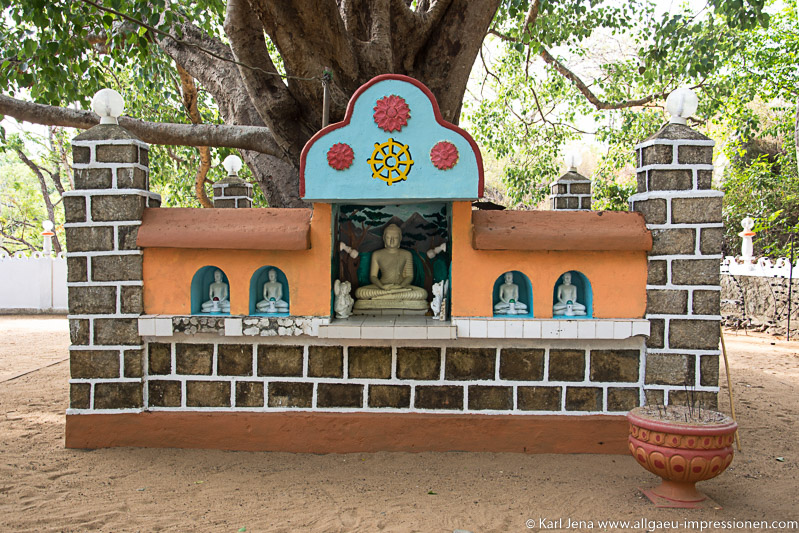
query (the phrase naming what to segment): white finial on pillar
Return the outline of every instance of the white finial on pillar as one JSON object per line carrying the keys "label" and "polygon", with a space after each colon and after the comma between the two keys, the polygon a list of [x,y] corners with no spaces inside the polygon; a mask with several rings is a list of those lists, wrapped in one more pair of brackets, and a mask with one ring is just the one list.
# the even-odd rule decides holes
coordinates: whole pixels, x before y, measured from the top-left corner
{"label": "white finial on pillar", "polygon": [[754,221],[751,217],[746,216],[741,222],[743,231],[738,234],[742,239],[742,257],[744,264],[748,266],[750,270],[754,268],[753,263],[753,237],[757,234],[753,231]]}
{"label": "white finial on pillar", "polygon": [[106,88],[97,92],[93,98],[91,104],[93,111],[101,117],[100,124],[118,124],[118,117],[123,113],[125,105],[123,98],[118,92],[112,89]]}
{"label": "white finial on pillar", "polygon": [[565,163],[567,167],[567,171],[577,172],[577,167],[582,163],[582,157],[580,152],[576,150],[573,150],[565,155]]}
{"label": "white finial on pillar", "polygon": [[670,93],[666,100],[666,107],[671,116],[670,123],[677,124],[681,124],[685,125],[687,122],[687,118],[696,112],[698,105],[698,98],[694,90],[686,87],[675,89]]}
{"label": "white finial on pillar", "polygon": [[225,158],[222,164],[226,170],[229,176],[237,177],[239,172],[242,167],[242,159],[235,155],[230,155]]}
{"label": "white finial on pillar", "polygon": [[53,230],[55,225],[49,220],[42,221],[42,226],[43,230],[41,234],[43,237],[43,255],[48,256],[52,255],[52,238],[55,234]]}

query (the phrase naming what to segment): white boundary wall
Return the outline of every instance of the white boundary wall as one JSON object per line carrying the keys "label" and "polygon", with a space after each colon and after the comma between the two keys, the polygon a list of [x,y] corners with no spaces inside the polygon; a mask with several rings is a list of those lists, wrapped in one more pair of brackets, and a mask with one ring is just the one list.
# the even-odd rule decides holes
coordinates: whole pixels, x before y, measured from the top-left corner
{"label": "white boundary wall", "polygon": [[[760,257],[755,263],[754,259],[747,261],[741,258],[726,256],[722,262],[721,267],[721,273],[739,276],[777,277],[788,278],[791,273],[791,265],[789,259],[784,257],[777,259],[776,263],[772,263],[770,258]],[[798,259],[793,269],[793,278],[799,276],[799,261]]]}
{"label": "white boundary wall", "polygon": [[35,252],[29,256],[19,252],[11,256],[0,250],[0,314],[8,314],[18,312],[51,313],[66,313],[68,308],[67,291],[67,274],[66,259],[63,253],[51,256],[46,255],[41,252]]}

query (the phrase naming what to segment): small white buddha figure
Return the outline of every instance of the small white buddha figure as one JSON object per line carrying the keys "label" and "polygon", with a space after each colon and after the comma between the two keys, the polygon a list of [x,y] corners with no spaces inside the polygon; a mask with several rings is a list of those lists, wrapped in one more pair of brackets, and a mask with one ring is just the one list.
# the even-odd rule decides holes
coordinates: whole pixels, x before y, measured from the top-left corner
{"label": "small white buddha figure", "polygon": [[527,305],[519,301],[519,288],[517,284],[513,283],[513,272],[506,272],[504,275],[504,283],[500,286],[498,295],[500,301],[494,305],[494,310],[496,314],[526,314],[528,309]]}
{"label": "small white buddha figure", "polygon": [[571,280],[572,276],[570,272],[562,274],[562,283],[557,290],[557,301],[553,306],[553,315],[570,316],[586,316],[586,306],[577,302],[577,287],[571,284]]}
{"label": "small white buddha figure", "polygon": [[210,284],[209,291],[209,300],[203,303],[200,310],[205,313],[214,313],[218,312],[229,313],[230,311],[229,293],[228,284],[222,281],[222,272],[218,269],[214,271],[214,282]]}
{"label": "small white buddha figure", "polygon": [[283,293],[283,287],[281,283],[277,281],[277,273],[275,269],[268,270],[268,281],[264,284],[263,291],[263,299],[256,304],[256,308],[259,312],[268,313],[283,313],[288,312],[289,304],[282,299]]}

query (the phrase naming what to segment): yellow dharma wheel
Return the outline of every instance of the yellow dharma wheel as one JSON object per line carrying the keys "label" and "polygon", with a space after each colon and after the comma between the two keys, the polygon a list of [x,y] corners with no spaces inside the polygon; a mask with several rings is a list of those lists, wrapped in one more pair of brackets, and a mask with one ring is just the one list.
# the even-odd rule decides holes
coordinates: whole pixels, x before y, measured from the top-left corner
{"label": "yellow dharma wheel", "polygon": [[397,182],[406,180],[409,173],[414,162],[411,157],[408,146],[397,142],[391,137],[384,143],[375,143],[375,148],[368,162],[372,169],[372,177],[386,182],[389,186]]}

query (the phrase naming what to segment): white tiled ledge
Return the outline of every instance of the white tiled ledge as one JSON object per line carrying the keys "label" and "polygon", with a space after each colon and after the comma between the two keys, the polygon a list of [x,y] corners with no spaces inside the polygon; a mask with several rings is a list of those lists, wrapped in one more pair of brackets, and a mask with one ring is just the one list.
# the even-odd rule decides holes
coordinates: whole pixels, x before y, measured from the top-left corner
{"label": "white tiled ledge", "polygon": [[[436,320],[430,317],[374,317],[370,316],[331,320],[325,317],[298,318],[309,323],[302,331],[290,328],[282,328],[270,335],[293,336],[302,334],[330,339],[360,339],[451,340],[467,338],[484,339],[621,339],[650,334],[650,322],[645,319],[518,319],[492,318],[454,318],[449,322]],[[173,335],[172,316],[148,315],[139,318],[139,334],[143,336],[168,337]],[[224,330],[218,333],[225,336],[263,336],[243,330],[242,317],[224,317]]]}
{"label": "white tiled ledge", "polygon": [[650,322],[645,319],[518,319],[474,318],[453,318],[452,323],[457,329],[457,338],[514,338],[537,339],[624,339],[635,336],[650,334]]}
{"label": "white tiled ledge", "polygon": [[330,323],[330,317],[304,316],[246,316],[212,315],[143,315],[138,318],[138,332],[141,337],[170,337],[182,330],[174,324],[173,319],[178,318],[182,320],[196,318],[200,321],[214,320],[217,325],[212,326],[204,325],[202,333],[209,333],[227,337],[240,337],[297,336],[301,335],[318,336],[319,327]]}
{"label": "white tiled ledge", "polygon": [[372,339],[433,340],[453,340],[457,338],[456,327],[450,322],[436,320],[430,317],[418,316],[420,317],[406,316],[395,317],[387,316],[377,316],[357,317],[353,316],[347,319],[333,321],[328,325],[319,326],[318,333],[318,338],[341,339]]}

